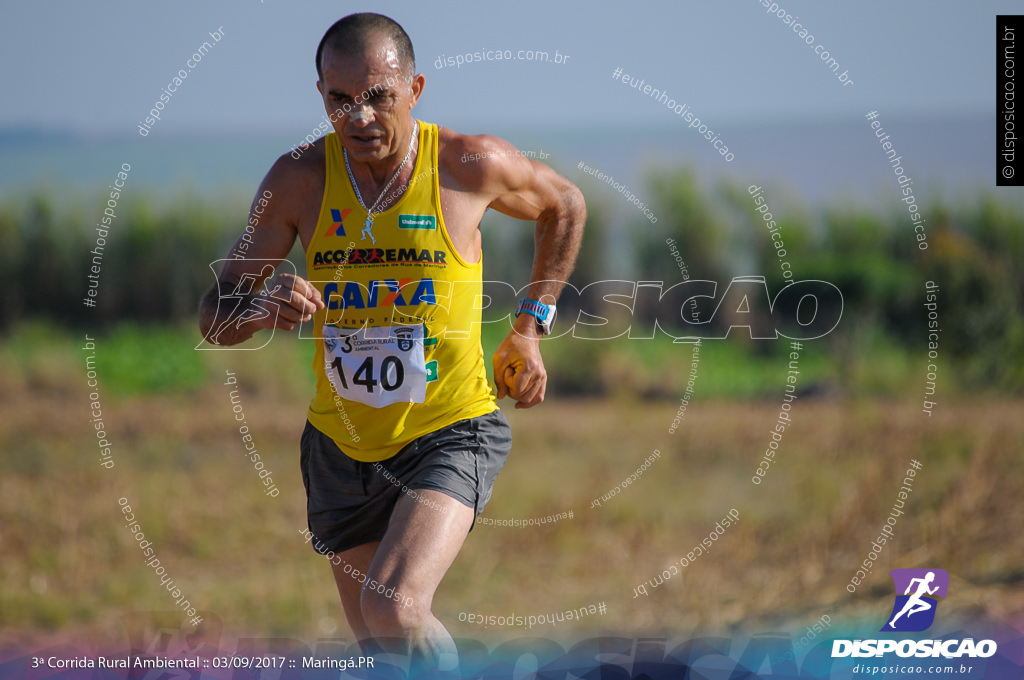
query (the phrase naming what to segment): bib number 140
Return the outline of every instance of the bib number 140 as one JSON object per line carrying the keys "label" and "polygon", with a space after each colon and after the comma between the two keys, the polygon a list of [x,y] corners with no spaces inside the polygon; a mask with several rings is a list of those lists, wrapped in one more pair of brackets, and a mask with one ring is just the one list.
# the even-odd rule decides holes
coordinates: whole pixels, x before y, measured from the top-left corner
{"label": "bib number 140", "polygon": [[[363,386],[368,393],[372,393],[378,384],[386,391],[393,391],[401,387],[404,382],[404,368],[400,358],[396,356],[390,355],[381,359],[379,379],[374,377],[374,356],[367,356],[356,370],[352,377],[352,384]],[[344,389],[349,390],[342,362],[340,357],[335,357],[330,365],[336,372]]]}
{"label": "bib number 140", "polygon": [[424,357],[423,325],[418,326],[378,327],[346,330],[331,326],[324,326],[325,369],[327,376],[340,396],[377,408],[396,403],[424,403],[426,390],[427,372]]}

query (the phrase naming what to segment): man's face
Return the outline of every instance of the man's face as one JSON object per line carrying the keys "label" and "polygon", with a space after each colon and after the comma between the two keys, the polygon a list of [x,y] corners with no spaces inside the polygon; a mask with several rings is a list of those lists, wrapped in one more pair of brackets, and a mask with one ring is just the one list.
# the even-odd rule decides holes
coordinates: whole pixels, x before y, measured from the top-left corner
{"label": "man's face", "polygon": [[317,85],[334,128],[353,162],[374,162],[396,155],[401,159],[408,150],[408,135],[412,128],[411,111],[418,100],[425,78],[420,74],[410,79],[403,74],[403,64],[399,63],[396,50],[390,40],[378,41],[378,46],[362,54],[347,54],[327,48],[322,55],[322,79]]}

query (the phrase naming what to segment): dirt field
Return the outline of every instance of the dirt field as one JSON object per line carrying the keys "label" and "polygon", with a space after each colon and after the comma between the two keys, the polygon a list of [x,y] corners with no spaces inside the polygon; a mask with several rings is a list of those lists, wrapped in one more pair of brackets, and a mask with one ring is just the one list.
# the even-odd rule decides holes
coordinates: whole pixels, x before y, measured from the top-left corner
{"label": "dirt field", "polygon": [[[929,420],[917,404],[799,400],[762,485],[751,483],[779,410],[778,403],[694,403],[673,435],[668,433],[679,402],[552,401],[530,411],[507,410],[516,444],[484,516],[495,520],[542,518],[571,510],[573,517],[528,527],[476,526],[436,597],[434,610],[456,636],[499,640],[528,635],[582,637],[605,632],[685,638],[708,632],[800,631],[827,613],[834,622],[882,622],[892,605],[891,567],[940,567],[952,576],[943,616],[980,616],[1024,624],[1024,543],[1019,538],[1024,480],[1022,403],[996,400],[944,403]],[[269,497],[243,450],[225,387],[214,385],[191,397],[109,400],[102,408],[116,467],[101,468],[85,390],[41,387],[4,397],[0,436],[4,473],[0,478],[0,636],[33,647],[44,639],[124,645],[127,622],[136,613],[178,610],[124,524],[117,499],[126,498],[165,568],[192,604],[226,633],[298,638],[349,637],[327,564],[302,542],[305,500],[298,468],[298,442],[306,405],[271,392],[240,389],[245,416],[280,495]],[[852,594],[845,589],[888,517],[912,458],[921,462],[905,507],[865,583]],[[547,615],[592,605],[607,607],[578,621],[521,628],[469,624],[467,616]],[[692,551],[733,508],[740,519],[714,539],[710,549],[643,596],[636,590]],[[591,507],[636,470],[656,449],[660,452],[637,479],[597,507]]]}

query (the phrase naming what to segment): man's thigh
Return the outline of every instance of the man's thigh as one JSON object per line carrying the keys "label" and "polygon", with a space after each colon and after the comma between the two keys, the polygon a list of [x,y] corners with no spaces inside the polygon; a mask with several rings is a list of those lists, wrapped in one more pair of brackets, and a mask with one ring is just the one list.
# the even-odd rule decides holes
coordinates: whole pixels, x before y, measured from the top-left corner
{"label": "man's thigh", "polygon": [[[461,548],[479,513],[490,498],[493,484],[511,449],[510,429],[503,413],[497,411],[481,417],[460,421],[421,438],[411,445],[409,456],[401,460],[383,462],[382,469],[403,490],[371,565],[370,576],[376,582],[390,584],[417,599],[417,609],[429,611],[434,592]],[[368,595],[364,590],[363,603],[365,608]],[[394,471],[385,469],[390,462]]]}
{"label": "man's thigh", "polygon": [[475,515],[481,514],[491,496],[494,482],[505,463],[511,448],[511,433],[507,420],[500,410],[483,416],[462,420],[419,438],[399,454],[376,465],[379,472],[402,490],[402,495],[430,507],[430,500],[418,496],[425,490],[437,491],[456,500],[469,507]]}
{"label": "man's thigh", "polygon": [[377,472],[371,464],[355,460],[344,453],[330,437],[315,428],[307,421],[301,442],[300,468],[307,497],[307,516],[308,526],[314,537],[311,547],[319,553],[341,555],[364,545],[378,542],[383,538],[391,512],[400,492]]}
{"label": "man's thigh", "polygon": [[[370,565],[368,585],[383,584],[412,599],[408,604],[429,611],[434,592],[464,543],[475,518],[474,509],[439,491],[425,489],[417,492],[416,498],[406,493],[397,503],[386,534],[377,549]],[[364,587],[363,602],[378,595],[381,586],[377,585],[372,593]]]}
{"label": "man's thigh", "polygon": [[[460,421],[417,439],[391,458],[377,463],[362,463],[349,458],[328,437],[308,424],[302,440],[302,471],[308,499],[309,528],[319,540],[313,547],[320,552],[332,551],[339,554],[367,543],[383,541],[397,511],[397,503],[411,502],[437,514],[462,514],[448,499],[471,511],[467,532],[473,528],[472,516],[481,513],[491,494],[493,484],[511,449],[510,429],[503,413],[496,411],[484,416]],[[411,510],[403,522],[414,516]]]}

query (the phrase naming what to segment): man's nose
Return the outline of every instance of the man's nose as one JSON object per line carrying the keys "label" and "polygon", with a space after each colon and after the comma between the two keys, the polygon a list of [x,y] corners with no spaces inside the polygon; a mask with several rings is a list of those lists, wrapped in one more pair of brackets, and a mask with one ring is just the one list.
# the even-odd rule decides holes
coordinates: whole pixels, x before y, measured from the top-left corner
{"label": "man's nose", "polygon": [[363,103],[356,106],[349,114],[350,119],[357,124],[368,124],[374,122],[375,116],[374,110],[368,103]]}

